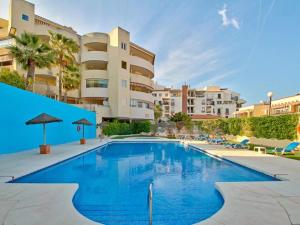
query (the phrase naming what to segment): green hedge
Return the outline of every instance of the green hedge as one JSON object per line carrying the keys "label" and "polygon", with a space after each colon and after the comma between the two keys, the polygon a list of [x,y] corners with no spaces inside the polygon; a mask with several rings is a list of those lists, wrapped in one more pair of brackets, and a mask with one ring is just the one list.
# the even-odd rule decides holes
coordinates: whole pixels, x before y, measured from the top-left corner
{"label": "green hedge", "polygon": [[222,119],[214,120],[210,120],[198,122],[198,127],[204,131],[210,133],[214,133],[221,132],[225,134],[253,136],[259,138],[273,138],[281,140],[282,139],[288,139],[293,140],[297,138],[297,132],[296,128],[298,124],[299,116],[295,114],[293,115],[267,116],[261,117],[239,118]]}
{"label": "green hedge", "polygon": [[128,123],[122,122],[116,120],[114,121],[109,123],[104,127],[103,128],[102,133],[108,136],[115,135],[121,135],[138,134],[144,132],[148,133],[150,130],[151,125],[150,121],[140,121]]}
{"label": "green hedge", "polygon": [[281,116],[257,117],[255,117],[249,118],[252,129],[253,136],[258,137],[269,138],[284,139],[288,139],[292,140],[297,138],[297,132],[296,128],[298,124],[299,116],[297,115],[283,115]]}

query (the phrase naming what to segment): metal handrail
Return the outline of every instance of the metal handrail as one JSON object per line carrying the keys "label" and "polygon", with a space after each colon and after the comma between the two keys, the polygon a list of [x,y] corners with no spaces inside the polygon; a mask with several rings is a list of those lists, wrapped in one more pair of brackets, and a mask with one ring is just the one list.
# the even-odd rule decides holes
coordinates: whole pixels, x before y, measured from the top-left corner
{"label": "metal handrail", "polygon": [[9,175],[0,175],[0,178],[3,178],[8,177],[12,179],[13,182],[15,178],[16,177]]}
{"label": "metal handrail", "polygon": [[153,185],[152,181],[149,185],[148,190],[148,201],[149,217],[149,225],[152,225],[152,211],[153,199],[152,201],[153,197],[152,187]]}

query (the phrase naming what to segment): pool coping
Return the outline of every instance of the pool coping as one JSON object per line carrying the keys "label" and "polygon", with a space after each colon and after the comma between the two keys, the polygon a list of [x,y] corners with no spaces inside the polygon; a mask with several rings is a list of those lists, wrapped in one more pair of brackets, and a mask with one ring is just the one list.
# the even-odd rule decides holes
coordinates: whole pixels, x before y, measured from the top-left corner
{"label": "pool coping", "polygon": [[[300,191],[290,190],[288,191],[294,194],[289,193],[285,195],[281,193],[283,188],[273,183],[281,183],[281,186],[289,188],[294,185],[290,180],[283,176],[286,181],[250,182],[224,182],[216,183],[216,187],[222,195],[224,199],[223,207],[215,214],[209,218],[196,224],[207,225],[226,224],[230,225],[239,224],[247,224],[251,225],[258,224],[276,224],[280,225],[289,224],[300,224],[300,219],[295,210],[300,210]],[[78,218],[78,224],[96,225],[101,223],[96,223],[83,216],[75,209],[71,199],[69,197],[71,191],[74,195],[77,189],[72,186],[73,184],[34,184],[36,191],[44,189],[48,193],[56,191],[55,187],[60,188],[65,185],[67,187],[59,192],[61,200],[70,206],[61,210],[63,212],[59,212],[58,217],[64,218],[62,214],[72,215],[71,219]],[[75,154],[71,157],[66,158],[41,168],[40,169],[60,163],[74,157],[81,155],[110,143],[116,142],[120,143],[137,142],[177,142],[181,140],[173,139],[134,139],[119,139],[106,140],[102,142],[98,141],[87,149],[83,150],[80,154]],[[14,199],[3,195],[3,190],[7,189],[6,185],[15,185],[22,189],[24,193],[29,192],[28,198],[32,201],[38,197],[32,193],[22,184],[10,183],[0,183],[0,207],[4,201],[14,202]],[[272,173],[248,164],[244,165],[240,161],[215,153],[215,156],[249,168],[268,175]],[[255,207],[259,209],[259,204],[254,207],[251,204],[251,198],[258,199],[263,199],[267,202],[271,202],[270,211],[268,208],[255,211]],[[12,219],[12,215],[19,209],[13,207],[6,210],[0,210],[0,221],[3,219]],[[198,145],[190,144],[193,147],[210,154],[214,153]],[[12,220],[15,222],[6,224],[27,224],[22,221]],[[246,192],[248,197],[244,199],[238,198],[237,193],[244,196]],[[249,210],[254,210],[257,216],[249,216]],[[32,206],[32,211],[26,215],[33,213],[37,216],[36,208]],[[74,224],[66,218],[62,224]],[[18,198],[16,206],[24,200]],[[23,176],[37,171],[36,170],[24,174]],[[38,218],[43,222],[47,218]],[[268,220],[264,215],[273,218]],[[244,208],[236,207],[242,204]],[[48,224],[55,224],[49,222],[52,220],[51,216]],[[46,215],[41,214],[45,217],[50,217]],[[36,201],[40,202],[42,200],[38,199]],[[47,199],[43,199],[45,204]],[[35,223],[26,223],[30,225]],[[15,178],[22,177],[20,175]],[[55,210],[56,206],[51,211]],[[292,199],[294,196],[296,200]],[[264,206],[265,204],[260,204]]]}

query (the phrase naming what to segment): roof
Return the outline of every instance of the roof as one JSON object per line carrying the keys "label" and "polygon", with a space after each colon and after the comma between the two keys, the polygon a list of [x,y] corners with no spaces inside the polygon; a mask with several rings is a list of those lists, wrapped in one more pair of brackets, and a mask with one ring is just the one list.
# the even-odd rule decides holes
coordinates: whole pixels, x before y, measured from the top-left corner
{"label": "roof", "polygon": [[30,120],[29,119],[26,123],[26,125],[37,124],[41,124],[57,122],[62,122],[62,120],[58,118],[57,118],[45,113],[43,113],[39,115]]}
{"label": "roof", "polygon": [[86,119],[84,118],[81,119],[73,122],[71,123],[74,124],[79,124],[88,125],[88,126],[92,125],[92,123]]}
{"label": "roof", "polygon": [[152,52],[136,44],[132,42],[130,42],[130,44],[131,46],[136,48],[148,54],[149,55],[150,55],[155,58],[155,54]]}

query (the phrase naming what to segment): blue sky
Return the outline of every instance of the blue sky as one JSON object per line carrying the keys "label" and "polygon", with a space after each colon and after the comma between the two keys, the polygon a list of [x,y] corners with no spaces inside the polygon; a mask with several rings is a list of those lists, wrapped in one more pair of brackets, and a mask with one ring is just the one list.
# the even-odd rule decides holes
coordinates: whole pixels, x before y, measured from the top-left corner
{"label": "blue sky", "polygon": [[[230,88],[241,93],[242,97],[247,100],[249,104],[268,99],[265,94],[269,91],[273,91],[275,99],[300,92],[300,1],[294,0],[189,0],[88,0],[76,0],[76,4],[71,0],[29,0],[36,4],[36,13],[56,22],[71,26],[81,34],[95,31],[106,32],[110,31],[113,27],[120,26],[130,31],[132,40],[138,44],[147,48],[156,54],[156,76],[155,80],[164,85],[178,87],[185,83],[189,84],[193,87],[201,87],[207,85],[217,85]],[[7,16],[6,8],[8,0],[0,0],[0,15]]]}

